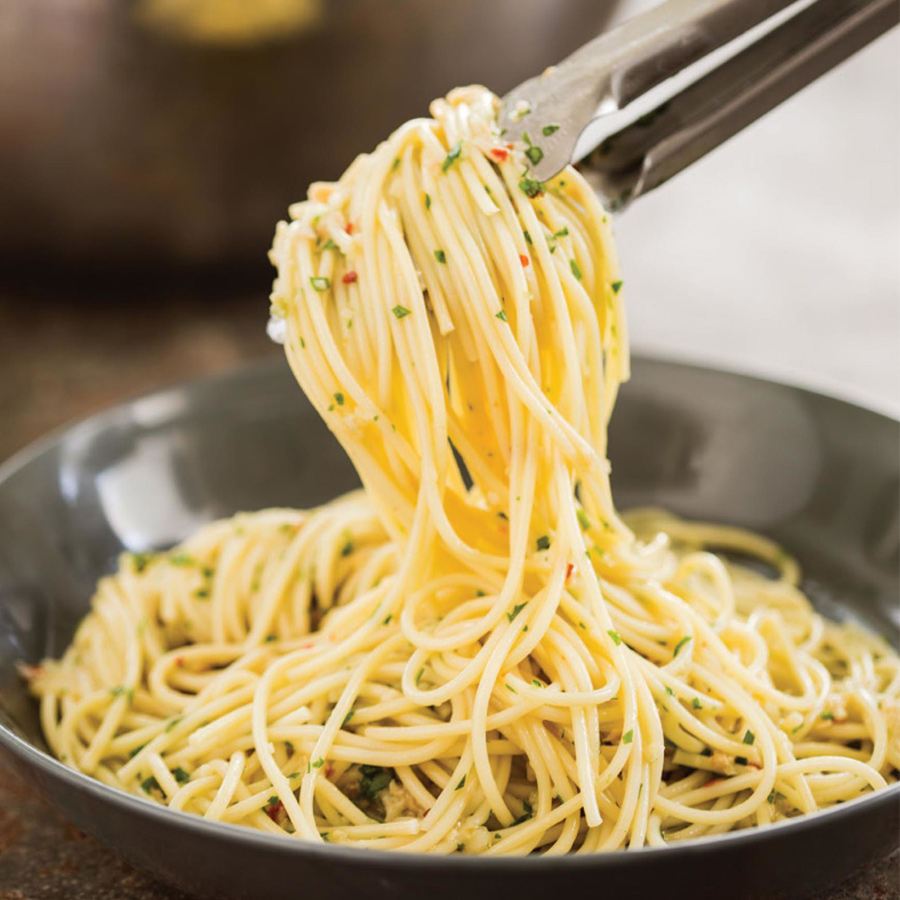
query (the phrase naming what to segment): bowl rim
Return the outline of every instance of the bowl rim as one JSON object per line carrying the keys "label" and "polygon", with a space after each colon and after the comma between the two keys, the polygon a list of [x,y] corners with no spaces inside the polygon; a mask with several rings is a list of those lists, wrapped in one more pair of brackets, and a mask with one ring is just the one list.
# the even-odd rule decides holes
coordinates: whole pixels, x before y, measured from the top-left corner
{"label": "bowl rim", "polygon": [[[702,837],[661,847],[650,846],[584,854],[509,856],[490,857],[465,854],[441,855],[355,847],[295,839],[288,835],[271,834],[232,823],[208,820],[200,816],[169,807],[106,784],[72,768],[31,743],[0,721],[0,744],[22,764],[104,803],[112,804],[136,817],[146,816],[169,828],[177,828],[226,843],[238,843],[284,855],[327,857],[330,861],[436,871],[464,866],[496,872],[527,867],[528,871],[551,873],[559,869],[585,869],[630,867],[632,859],[687,858],[723,847],[751,848],[780,837],[785,829],[795,835],[824,827],[828,822],[852,819],[858,811],[872,807],[886,807],[900,800],[900,782],[835,806],[771,824]],[[267,377],[286,364],[283,357],[272,357],[172,384],[139,395],[60,426],[22,448],[0,464],[0,488],[24,468],[57,445],[62,439],[83,429],[99,428],[143,402],[199,389],[212,388],[230,381]],[[893,425],[900,425],[900,420],[887,412],[789,382],[660,355],[635,353],[633,361],[718,375],[789,390],[857,410]]]}

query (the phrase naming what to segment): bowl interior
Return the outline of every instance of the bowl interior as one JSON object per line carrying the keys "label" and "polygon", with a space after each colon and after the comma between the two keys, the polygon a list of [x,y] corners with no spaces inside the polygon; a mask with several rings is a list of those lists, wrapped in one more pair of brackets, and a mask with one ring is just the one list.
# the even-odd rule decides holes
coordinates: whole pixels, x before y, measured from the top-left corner
{"label": "bowl interior", "polygon": [[[16,664],[60,654],[85,612],[98,577],[113,570],[118,552],[166,548],[206,522],[242,510],[319,504],[359,483],[341,448],[306,401],[284,362],[277,362],[176,388],[107,411],[47,440],[6,464],[0,475],[0,724],[43,749],[36,707],[17,674]],[[746,377],[665,362],[636,359],[632,381],[625,387],[612,422],[610,442],[615,500],[619,508],[655,504],[688,516],[747,526],[773,536],[799,558],[812,600],[830,617],[853,616],[897,644],[900,616],[898,609],[898,423],[878,414],[798,389]]]}

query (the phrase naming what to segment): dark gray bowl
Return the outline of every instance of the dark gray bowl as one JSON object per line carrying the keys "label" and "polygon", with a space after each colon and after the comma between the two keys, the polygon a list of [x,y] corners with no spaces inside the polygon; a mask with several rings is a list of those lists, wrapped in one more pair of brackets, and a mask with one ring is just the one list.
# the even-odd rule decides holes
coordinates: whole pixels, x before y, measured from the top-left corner
{"label": "dark gray bowl", "polygon": [[[139,550],[169,545],[212,518],[269,505],[311,506],[356,484],[355,474],[339,447],[304,399],[285,364],[259,367],[165,391],[100,414],[24,452],[0,470],[0,742],[11,751],[23,774],[76,824],[159,878],[191,892],[217,898],[382,897],[459,900],[459,896],[502,898],[579,897],[585,890],[636,899],[807,898],[898,846],[900,786],[794,822],[675,847],[560,859],[433,858],[314,845],[202,820],[113,790],[66,768],[46,754],[34,705],[16,675],[14,664],[60,653],[86,609],[97,577],[111,570],[122,547]],[[639,359],[613,420],[611,449],[618,506],[656,503],[681,513],[749,526],[775,536],[799,556],[814,600],[830,615],[853,615],[898,644],[898,422],[869,411],[792,387],[683,365]]]}

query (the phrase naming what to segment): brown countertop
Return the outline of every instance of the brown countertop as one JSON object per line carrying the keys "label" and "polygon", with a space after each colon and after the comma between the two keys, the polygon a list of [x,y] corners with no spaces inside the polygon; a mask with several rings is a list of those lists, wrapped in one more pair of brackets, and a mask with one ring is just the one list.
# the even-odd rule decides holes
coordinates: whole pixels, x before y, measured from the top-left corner
{"label": "brown countertop", "polygon": [[[0,292],[0,461],[56,426],[135,395],[251,360],[280,354],[263,333],[267,312],[265,280],[257,291],[220,287],[212,290],[131,284],[126,280],[77,296],[62,287],[39,291],[25,285]],[[0,751],[0,900],[186,900],[183,894],[163,886],[123,862],[83,834],[47,805],[16,776],[4,754]],[[820,900],[900,900],[899,856],[895,855],[853,876]]]}

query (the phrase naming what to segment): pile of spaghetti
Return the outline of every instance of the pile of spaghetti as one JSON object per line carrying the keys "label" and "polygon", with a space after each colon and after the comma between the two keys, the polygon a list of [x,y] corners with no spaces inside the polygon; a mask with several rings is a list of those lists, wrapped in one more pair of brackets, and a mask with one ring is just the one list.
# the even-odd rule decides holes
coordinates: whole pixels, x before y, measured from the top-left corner
{"label": "pile of spaghetti", "polygon": [[589,852],[678,841],[809,813],[884,787],[900,767],[900,662],[882,639],[820,618],[799,590],[797,566],[770,541],[735,529],[687,523],[650,509],[621,518],[611,502],[605,434],[619,384],[629,373],[618,270],[608,220],[586,183],[571,168],[544,184],[529,174],[541,135],[519,148],[504,144],[496,126],[496,97],[471,87],[432,104],[433,118],[409,122],[333,184],[316,183],[277,228],[272,258],[279,271],[272,297],[273,328],[304,391],[352,458],[365,487],[313,511],[267,510],[213,523],[170,552],[124,555],[118,573],[104,579],[66,654],[31,674],[48,743],[64,763],[121,789],[197,815],[315,841],[438,853],[505,854]]}

